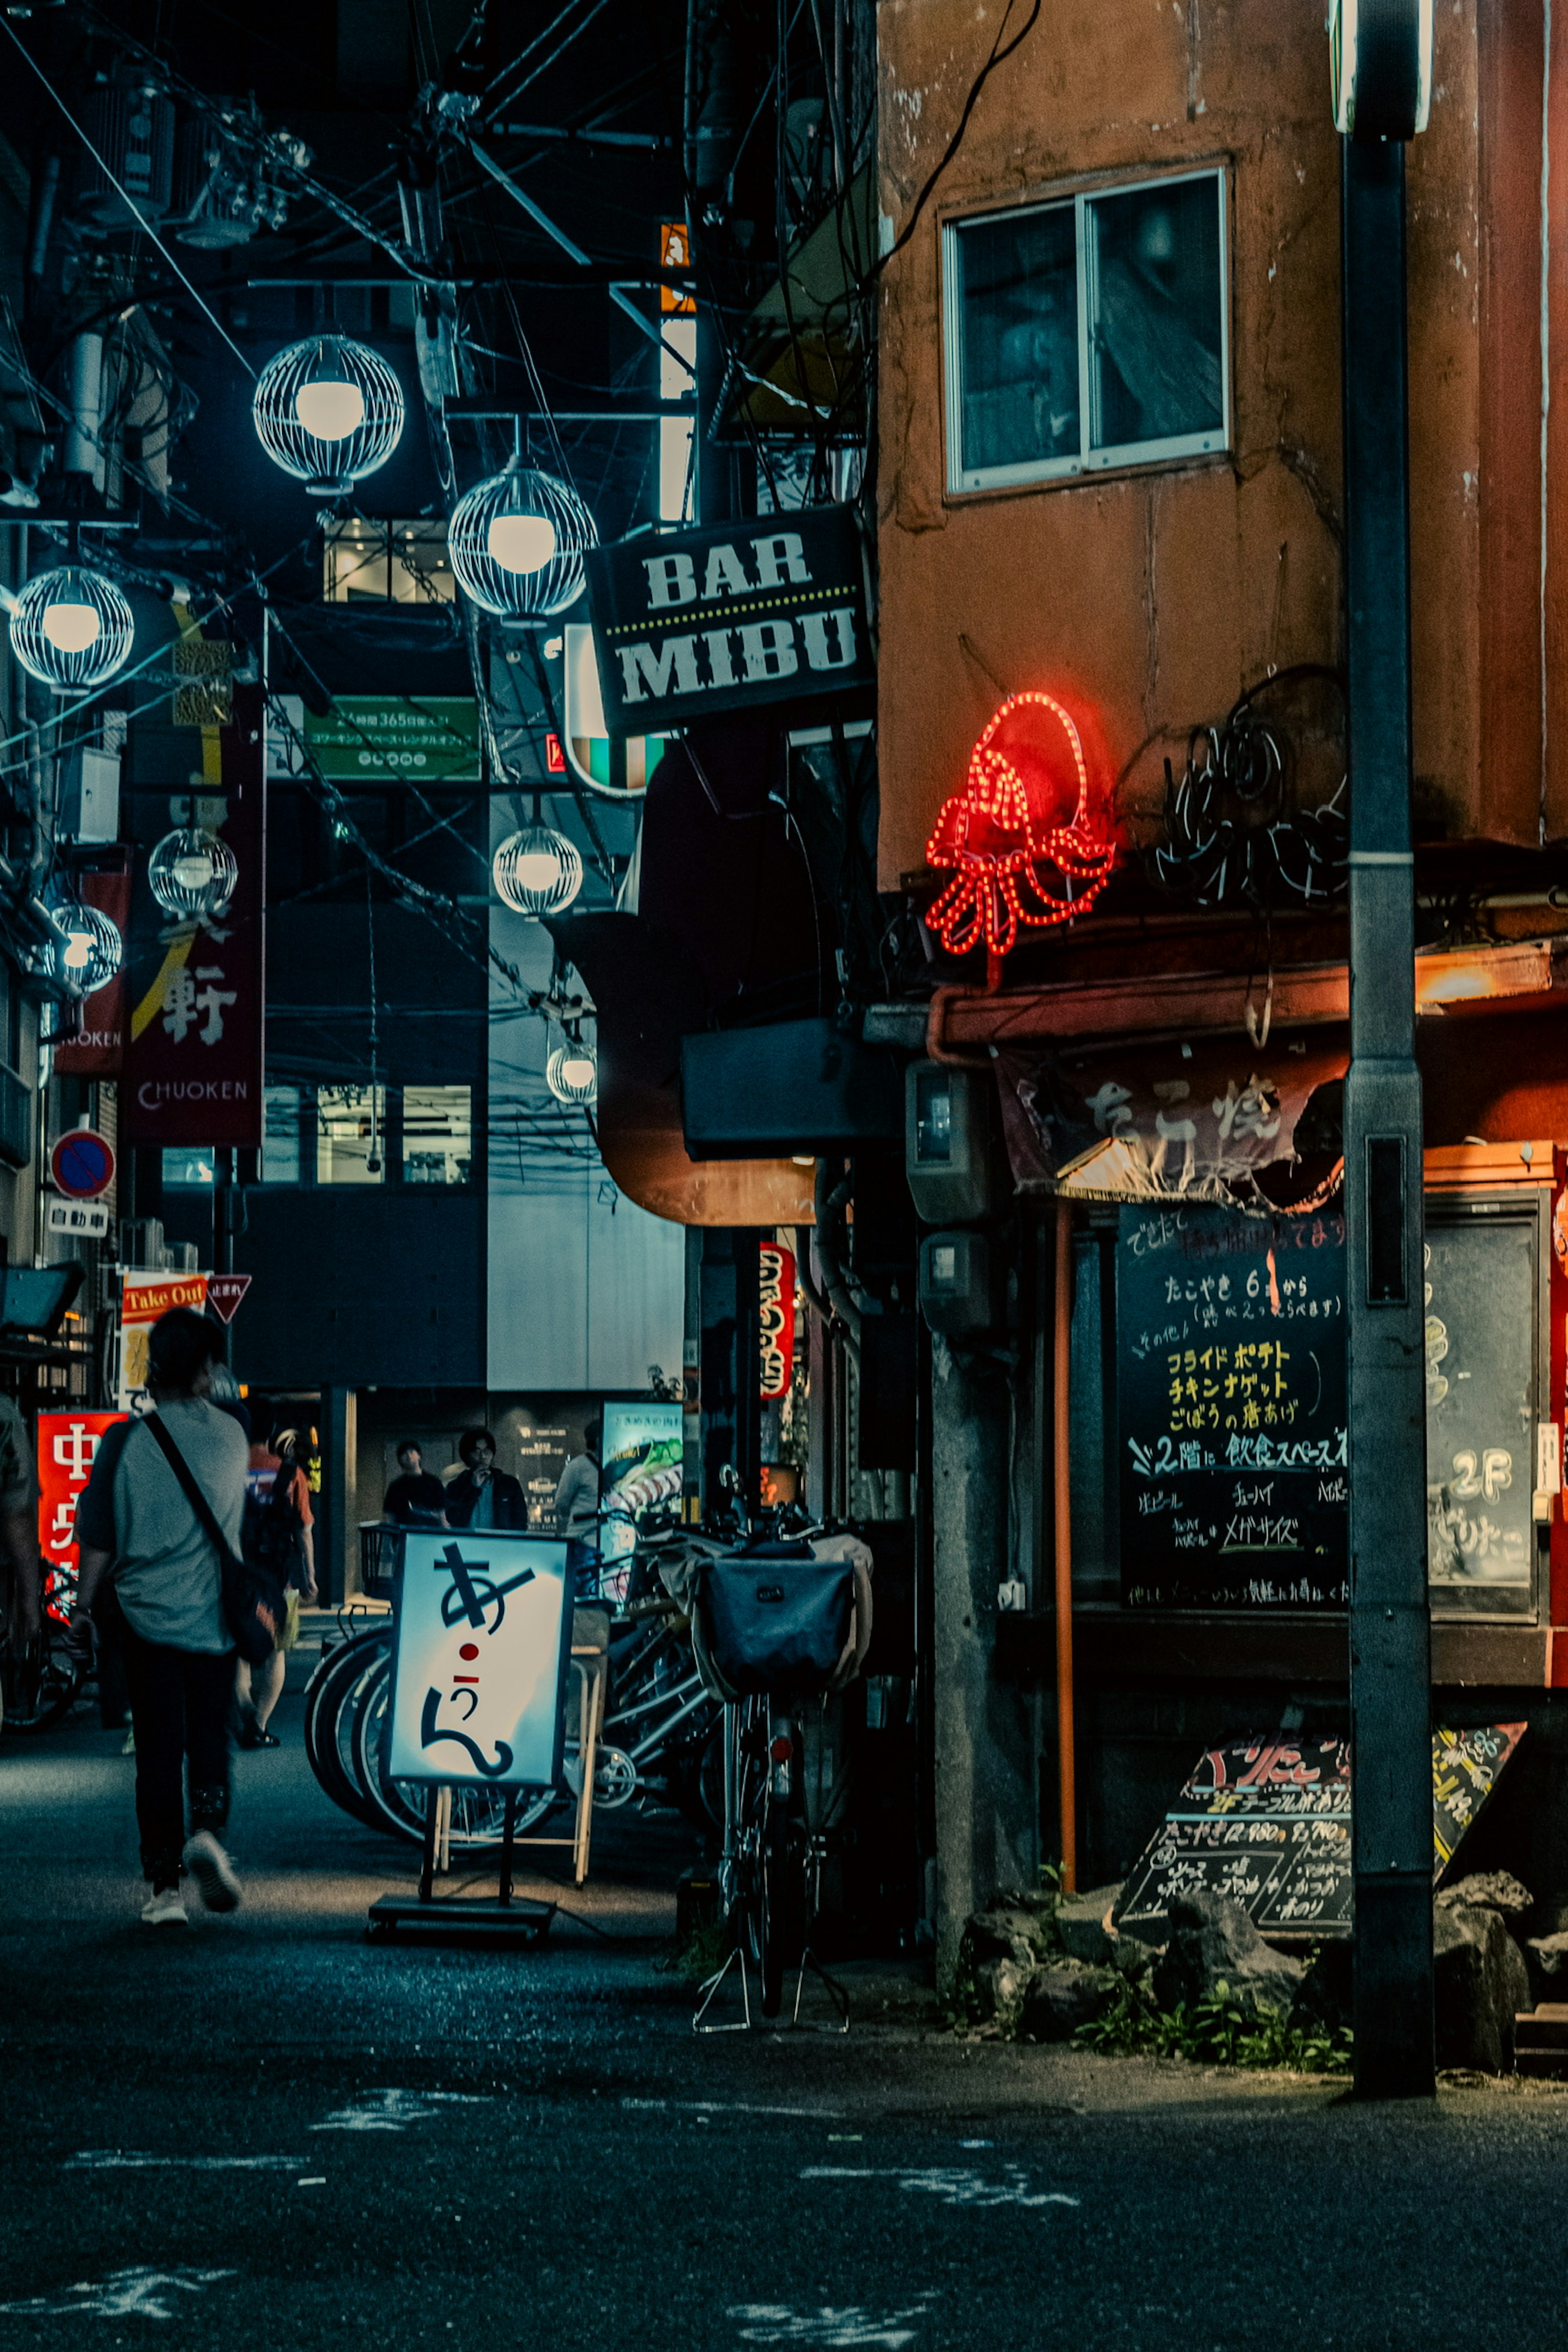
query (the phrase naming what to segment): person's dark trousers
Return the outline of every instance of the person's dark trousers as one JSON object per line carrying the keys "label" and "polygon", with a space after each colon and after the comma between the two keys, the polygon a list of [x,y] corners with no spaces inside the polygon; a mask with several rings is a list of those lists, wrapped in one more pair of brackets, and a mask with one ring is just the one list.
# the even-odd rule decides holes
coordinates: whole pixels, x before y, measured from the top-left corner
{"label": "person's dark trousers", "polygon": [[135,1741],[136,1803],[143,1874],[155,1887],[177,1885],[185,1841],[184,1766],[189,1764],[190,1829],[222,1833],[229,1805],[230,1713],[235,1676],[235,1653],[195,1653],[146,1642],[121,1614],[120,1636],[129,1686]]}

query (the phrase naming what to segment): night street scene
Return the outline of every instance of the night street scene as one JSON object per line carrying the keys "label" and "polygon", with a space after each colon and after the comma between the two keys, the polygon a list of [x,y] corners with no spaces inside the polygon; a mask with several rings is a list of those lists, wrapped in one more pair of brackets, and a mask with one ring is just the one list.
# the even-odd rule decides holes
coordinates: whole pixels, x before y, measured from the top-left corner
{"label": "night street scene", "polygon": [[1568,35],[1546,1],[1174,0],[5,0],[0,40],[0,2348],[615,2352],[1568,2352]]}

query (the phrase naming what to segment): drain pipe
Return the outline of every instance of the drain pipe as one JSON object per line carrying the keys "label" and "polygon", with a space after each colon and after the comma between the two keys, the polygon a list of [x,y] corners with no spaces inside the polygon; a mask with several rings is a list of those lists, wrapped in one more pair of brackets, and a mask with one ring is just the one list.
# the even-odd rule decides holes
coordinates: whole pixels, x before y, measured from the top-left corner
{"label": "drain pipe", "polygon": [[861,1315],[850,1294],[838,1246],[844,1211],[853,1191],[853,1180],[847,1172],[834,1185],[826,1160],[816,1160],[815,1202],[816,1252],[821,1267],[826,1300],[844,1330],[847,1348],[858,1372],[860,1357]]}
{"label": "drain pipe", "polygon": [[1067,1894],[1077,1893],[1076,1775],[1071,1559],[1070,1447],[1070,1342],[1073,1280],[1072,1208],[1068,1201],[1059,1198],[1057,1204],[1054,1308],[1053,1450],[1055,1597],[1058,1774],[1062,1885]]}

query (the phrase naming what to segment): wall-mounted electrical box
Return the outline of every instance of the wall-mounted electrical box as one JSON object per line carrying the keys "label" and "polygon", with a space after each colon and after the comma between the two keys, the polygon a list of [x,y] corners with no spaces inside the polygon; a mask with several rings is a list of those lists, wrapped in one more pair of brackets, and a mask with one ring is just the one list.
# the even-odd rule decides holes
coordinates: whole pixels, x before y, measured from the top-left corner
{"label": "wall-mounted electrical box", "polygon": [[80,748],[71,752],[61,763],[58,837],[84,844],[110,844],[119,839],[121,768],[119,755],[96,749]]}
{"label": "wall-mounted electrical box", "polygon": [[955,1339],[996,1328],[1003,1319],[1000,1252],[989,1235],[971,1230],[948,1230],[926,1235],[921,1244],[919,1281],[919,1304],[931,1330]]}
{"label": "wall-mounted electrical box", "polygon": [[994,1082],[989,1072],[926,1062],[910,1064],[905,1074],[905,1128],[906,1173],[918,1216],[926,1223],[964,1223],[986,1218],[998,1208]]}

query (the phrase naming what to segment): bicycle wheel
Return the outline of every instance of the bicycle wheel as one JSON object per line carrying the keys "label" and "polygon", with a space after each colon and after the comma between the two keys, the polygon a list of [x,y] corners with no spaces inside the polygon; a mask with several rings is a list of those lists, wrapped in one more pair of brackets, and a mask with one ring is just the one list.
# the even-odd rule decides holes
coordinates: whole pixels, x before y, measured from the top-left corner
{"label": "bicycle wheel", "polygon": [[4,1730],[21,1734],[37,1734],[52,1727],[68,1712],[82,1685],[82,1664],[46,1628],[31,1642],[19,1647],[6,1643],[0,1669],[4,1676]]}
{"label": "bicycle wheel", "polygon": [[382,1827],[380,1817],[361,1790],[353,1769],[352,1734],[355,1702],[369,1678],[387,1662],[391,1636],[376,1633],[352,1639],[329,1654],[312,1675],[306,1692],[305,1744],[308,1759],[323,1791],[348,1814],[373,1828]]}

